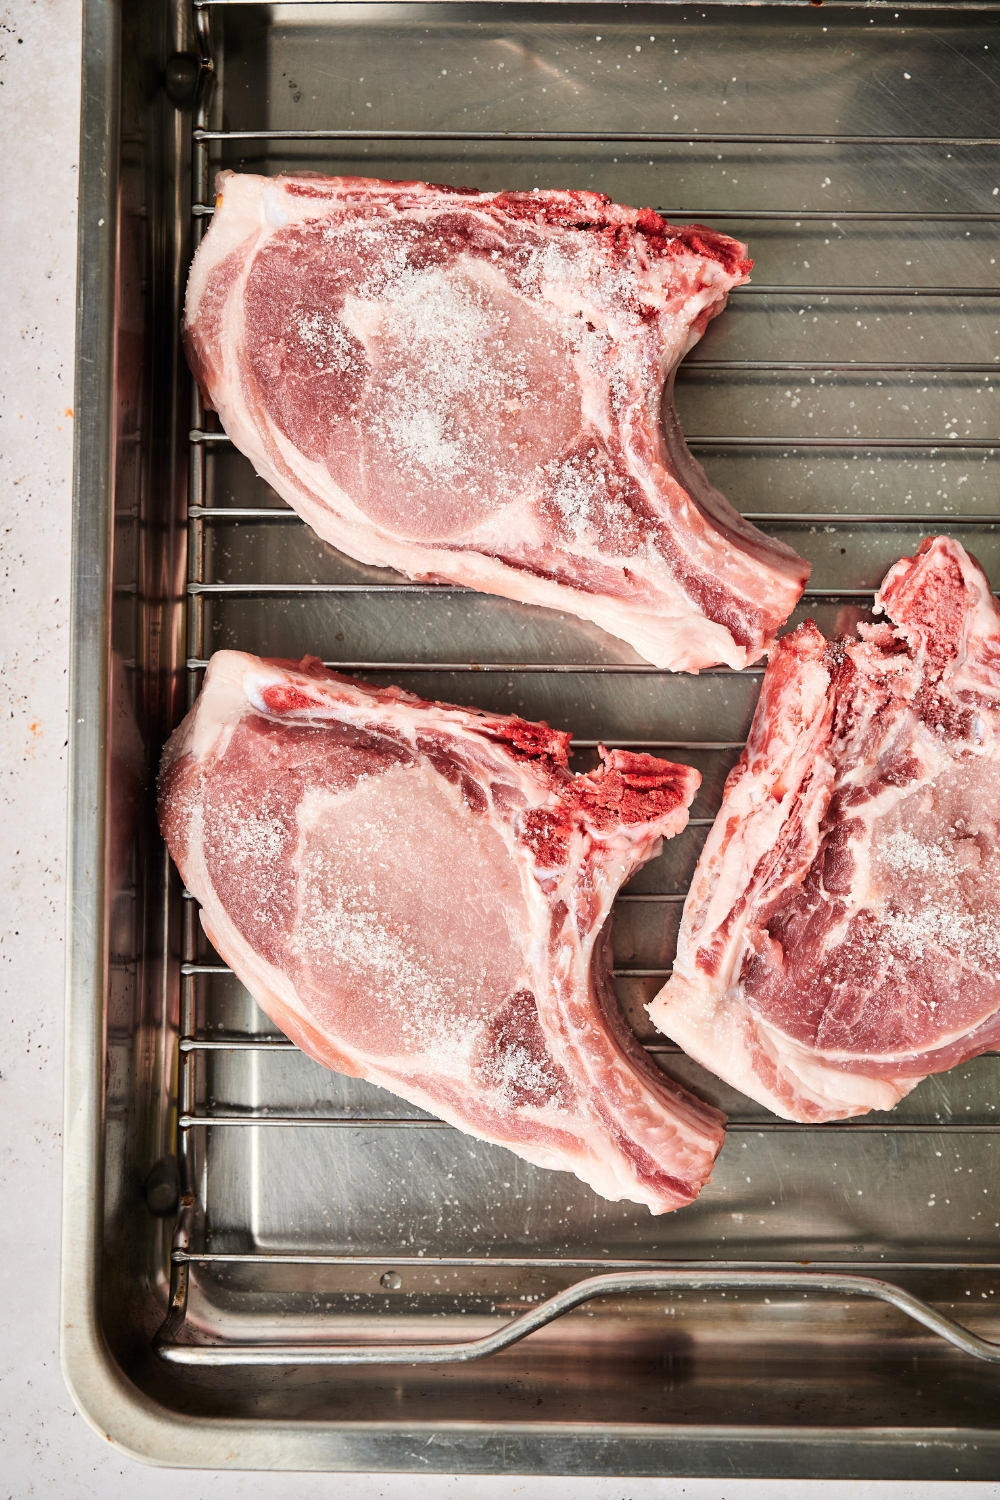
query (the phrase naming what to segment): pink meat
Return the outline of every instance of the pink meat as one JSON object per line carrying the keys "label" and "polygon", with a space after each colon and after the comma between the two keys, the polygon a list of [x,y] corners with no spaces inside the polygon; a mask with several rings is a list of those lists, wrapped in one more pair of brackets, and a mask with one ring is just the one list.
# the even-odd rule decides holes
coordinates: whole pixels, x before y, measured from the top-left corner
{"label": "pink meat", "polygon": [[764,654],[801,595],[809,566],[744,521],[711,485],[685,446],[672,405],[672,372],[750,269],[742,244],[702,227],[673,228],[650,210],[626,209],[588,192],[489,193],[353,178],[277,177],[222,173],[213,223],[193,262],[187,294],[184,335],[192,368],[232,440],[321,537],[360,561],[572,613],[595,622],[659,666],[692,671],[721,662],[740,669]]}
{"label": "pink meat", "polygon": [[955,540],[939,536],[891,568],[875,603],[892,623],[858,627],[861,638],[828,643],[810,621],[779,642],[769,662],[748,745],[730,778],[685,907],[672,978],[648,1010],[656,1025],[702,1064],[787,1119],[824,1121],[891,1107],[922,1079],[1000,1044],[1000,613],[982,569]]}
{"label": "pink meat", "polygon": [[632,1199],[660,1214],[691,1202],[707,1179],[723,1139],[723,1116],[674,1085],[647,1057],[620,1016],[611,984],[607,920],[618,887],[684,825],[700,778],[695,770],[645,755],[612,750],[595,773],[574,776],[566,769],[569,737],[538,724],[423,701],[394,689],[376,690],[330,672],[308,658],[297,668],[232,651],[213,657],[199,701],[165,749],[161,778],[160,825],[213,944],[274,1022],[307,1053],[330,1068],[374,1082],[481,1139],[502,1144],[533,1163],[574,1172],[608,1199]]}

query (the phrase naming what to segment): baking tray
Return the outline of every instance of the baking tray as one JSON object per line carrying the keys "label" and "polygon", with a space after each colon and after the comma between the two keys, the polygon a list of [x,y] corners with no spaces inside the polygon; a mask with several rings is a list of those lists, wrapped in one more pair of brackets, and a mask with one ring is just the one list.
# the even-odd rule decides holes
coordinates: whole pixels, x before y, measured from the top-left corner
{"label": "baking tray", "polygon": [[[778,1121],[690,1063],[648,1026],[642,1006],[664,982],[687,880],[752,714],[761,673],[662,674],[585,622],[454,589],[421,590],[321,545],[223,438],[193,391],[177,341],[186,265],[211,211],[215,169],[339,171],[501,188],[589,187],[747,238],[757,267],[681,371],[677,402],[693,450],[741,511],[812,559],[814,574],[803,608],[830,634],[862,619],[886,566],[936,528],[958,535],[1000,583],[998,300],[1000,10],[990,6],[259,4],[86,0],[80,217],[63,1328],[63,1368],[81,1411],[110,1441],[151,1462],[207,1467],[994,1478],[1000,1469],[999,1371],[905,1315],[911,1296],[989,1341],[1000,1338],[999,1058],[989,1054],[922,1085],[890,1115],[819,1129]],[[731,1114],[730,1135],[711,1183],[692,1207],[660,1219],[461,1135],[369,1085],[325,1072],[281,1039],[206,943],[155,830],[152,783],[161,746],[197,691],[206,657],[221,646],[295,658],[307,650],[367,679],[568,727],[582,768],[600,741],[661,750],[704,773],[691,824],[619,899],[613,930],[616,987],[624,1012],[661,1067]],[[502,1336],[528,1311],[540,1324],[597,1274],[601,1293],[485,1358],[428,1363],[420,1346]]]}

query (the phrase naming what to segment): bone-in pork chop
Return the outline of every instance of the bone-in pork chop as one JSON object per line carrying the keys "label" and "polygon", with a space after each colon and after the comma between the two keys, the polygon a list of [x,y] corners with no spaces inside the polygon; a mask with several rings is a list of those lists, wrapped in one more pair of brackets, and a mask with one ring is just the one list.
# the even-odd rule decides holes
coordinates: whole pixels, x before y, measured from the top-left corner
{"label": "bone-in pork chop", "polygon": [[425,702],[393,689],[376,690],[329,672],[307,658],[299,669],[230,651],[214,656],[199,701],[166,747],[159,817],[171,853],[199,902],[209,939],[272,1019],[304,1050],[331,1069],[368,1079],[484,1140],[500,1143],[533,1163],[571,1171],[609,1199],[632,1199],[659,1213],[689,1204],[706,1181],[723,1138],[723,1116],[674,1085],[647,1057],[620,1016],[611,984],[606,922],[619,885],[685,825],[700,778],[697,771],[646,755],[611,750],[591,775],[566,770],[569,736],[526,721]]}
{"label": "bone-in pork chop", "polygon": [[709,481],[684,444],[672,403],[672,372],[750,269],[743,245],[703,227],[674,228],[650,210],[627,209],[589,192],[488,193],[354,178],[277,177],[222,173],[214,219],[193,263],[187,294],[184,338],[193,370],[232,440],[321,537],[363,563],[392,567],[416,579],[443,581],[574,614],[596,623],[658,666],[692,671],[722,662],[739,669],[763,654],[801,595],[809,565],[741,519]]}
{"label": "bone-in pork chop", "polygon": [[891,568],[875,604],[892,622],[858,627],[861,638],[827,642],[811,621],[778,642],[769,663],[747,748],[730,778],[685,906],[673,976],[648,1010],[655,1023],[693,1057],[750,1096],[791,1120],[828,1120],[891,1107],[922,1079],[1000,1044],[1000,612],[981,568],[956,541],[939,536]]}

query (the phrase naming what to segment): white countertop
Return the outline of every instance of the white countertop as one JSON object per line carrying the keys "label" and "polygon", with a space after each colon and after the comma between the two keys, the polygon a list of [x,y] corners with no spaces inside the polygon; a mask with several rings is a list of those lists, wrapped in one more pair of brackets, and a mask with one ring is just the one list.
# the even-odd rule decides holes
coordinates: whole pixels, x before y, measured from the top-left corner
{"label": "white countertop", "polygon": [[[57,1353],[61,1103],[66,707],[72,435],[76,175],[79,95],[80,21],[77,0],[15,0],[0,11],[0,115],[5,149],[0,160],[0,346],[4,355],[0,409],[0,571],[4,592],[0,628],[0,817],[8,876],[0,901],[0,1178],[4,1208],[0,1233],[0,1500],[32,1497],[189,1500],[320,1500],[445,1500],[564,1500],[570,1483],[562,1478],[222,1474],[144,1469],[95,1435],[75,1412],[62,1382]],[[617,1479],[576,1480],[571,1483],[572,1500],[877,1500],[980,1500],[1000,1496],[1000,1484]]]}

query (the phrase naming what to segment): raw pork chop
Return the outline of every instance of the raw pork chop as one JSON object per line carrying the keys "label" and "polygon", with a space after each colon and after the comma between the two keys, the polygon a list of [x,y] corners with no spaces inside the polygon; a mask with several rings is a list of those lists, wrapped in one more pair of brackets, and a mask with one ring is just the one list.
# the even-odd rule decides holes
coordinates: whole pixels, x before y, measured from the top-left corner
{"label": "raw pork chop", "polygon": [[579,192],[488,193],[354,178],[264,177],[223,172],[213,223],[194,260],[187,292],[185,338],[193,370],[233,441],[320,536],[359,560],[579,615],[621,638],[658,666],[694,671],[720,662],[738,668],[761,657],[798,600],[808,573],[807,563],[742,520],[710,483],[684,444],[670,398],[661,424],[663,386],[750,267],[743,245],[703,227],[673,228],[651,211],[618,207],[601,195]]}
{"label": "raw pork chop", "polygon": [[730,777],[685,907],[673,976],[648,1010],[656,1024],[692,1056],[750,1096],[791,1120],[828,1120],[891,1107],[920,1080],[1000,1044],[1000,615],[981,567],[954,540],[936,537],[890,569],[875,604],[893,623],[859,626],[860,638],[827,642],[810,621],[779,642],[769,662],[747,749]]}
{"label": "raw pork chop", "polygon": [[572,775],[566,768],[569,736],[540,725],[419,700],[394,689],[376,690],[327,671],[308,657],[299,669],[232,651],[214,656],[199,701],[166,747],[159,810],[164,836],[188,886],[202,904],[202,921],[213,944],[272,1019],[306,1052],[333,1070],[369,1079],[482,1139],[500,1143],[533,1163],[572,1171],[607,1198],[639,1201],[658,1214],[690,1203],[707,1179],[723,1139],[723,1116],[674,1085],[647,1057],[619,1015],[612,987],[605,927],[614,896],[623,881],[684,827],[700,777],[692,768],[615,749],[592,775]]}

